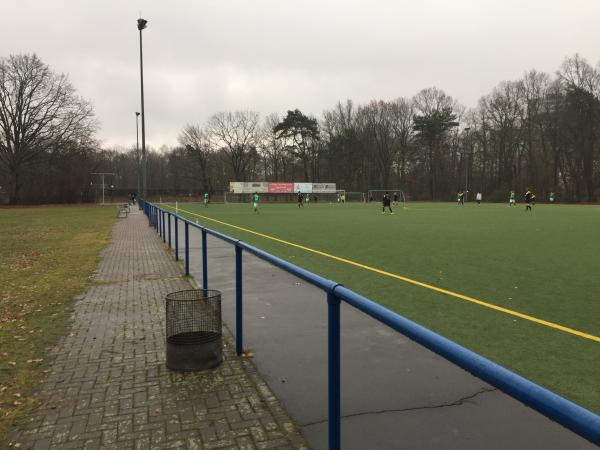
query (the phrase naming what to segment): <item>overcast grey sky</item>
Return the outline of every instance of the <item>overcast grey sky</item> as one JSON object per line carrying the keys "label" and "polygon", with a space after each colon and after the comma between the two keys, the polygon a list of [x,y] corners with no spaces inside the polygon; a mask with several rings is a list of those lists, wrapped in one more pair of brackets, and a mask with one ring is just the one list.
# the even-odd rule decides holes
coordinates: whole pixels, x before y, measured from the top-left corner
{"label": "overcast grey sky", "polygon": [[77,91],[92,102],[101,125],[99,136],[105,145],[131,145],[135,143],[135,111],[139,109],[139,52],[136,22],[140,12],[149,22],[144,34],[147,144],[155,147],[175,144],[178,132],[185,123],[204,123],[215,111],[253,109],[264,115],[296,108],[319,117],[339,100],[350,98],[356,102],[412,96],[424,87],[437,86],[470,108],[502,80],[518,79],[529,68],[554,73],[564,58],[577,52],[595,66],[600,59],[600,0],[420,0],[416,1],[368,0],[210,0],[198,1],[50,0],[0,0],[0,56],[35,52],[56,71],[68,74]]}

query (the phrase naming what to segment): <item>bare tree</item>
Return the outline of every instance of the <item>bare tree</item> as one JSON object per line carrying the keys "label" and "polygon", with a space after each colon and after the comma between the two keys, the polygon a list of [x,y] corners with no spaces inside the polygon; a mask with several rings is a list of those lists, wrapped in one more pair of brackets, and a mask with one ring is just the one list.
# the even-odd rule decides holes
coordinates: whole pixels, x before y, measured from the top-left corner
{"label": "bare tree", "polygon": [[39,162],[44,155],[69,151],[75,148],[89,145],[96,126],[91,105],[86,101],[76,96],[75,90],[65,75],[56,74],[35,55],[13,55],[0,61],[0,163],[10,176],[9,195],[11,203],[18,203],[22,183],[22,176],[27,167]]}
{"label": "bare tree", "polygon": [[217,149],[221,150],[226,154],[232,169],[234,176],[237,181],[246,181],[250,164],[252,160],[256,155],[256,149],[258,141],[259,127],[259,113],[252,111],[237,111],[233,112],[221,112],[214,115],[210,118],[206,126],[206,130],[213,149]]}
{"label": "bare tree", "polygon": [[402,98],[398,98],[392,104],[391,112],[392,114],[392,124],[398,148],[397,154],[397,159],[395,166],[397,177],[399,183],[405,183],[405,178],[407,169],[407,165],[413,149],[412,141],[413,137],[413,118],[414,114],[412,102],[408,99]]}
{"label": "bare tree", "polygon": [[374,149],[373,156],[378,167],[379,179],[379,184],[382,188],[387,189],[391,187],[389,184],[392,170],[392,165],[396,158],[398,148],[395,130],[394,116],[392,112],[394,104],[382,101],[373,101],[361,108],[359,113],[364,119],[364,138],[367,144]]}
{"label": "bare tree", "polygon": [[200,168],[203,191],[211,190],[211,185],[208,174],[208,165],[209,159],[212,149],[208,138],[203,130],[197,125],[187,124],[178,137],[178,141],[185,149],[189,156],[193,157],[198,163]]}
{"label": "bare tree", "polygon": [[597,167],[598,154],[597,145],[599,131],[597,126],[600,119],[600,73],[596,70],[577,54],[570,58],[566,58],[557,74],[565,92],[566,119],[563,123],[565,131],[570,132],[570,142],[572,149],[572,158],[566,163],[571,165],[571,171],[574,175],[576,195],[580,201],[584,196],[583,190],[588,201],[595,201],[595,191],[598,185],[595,175],[600,172]]}

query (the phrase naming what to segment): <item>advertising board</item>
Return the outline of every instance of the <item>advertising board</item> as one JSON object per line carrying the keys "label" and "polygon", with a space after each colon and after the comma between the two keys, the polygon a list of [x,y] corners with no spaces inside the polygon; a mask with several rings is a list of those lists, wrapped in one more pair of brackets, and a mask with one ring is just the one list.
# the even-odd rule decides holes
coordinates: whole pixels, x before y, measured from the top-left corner
{"label": "advertising board", "polygon": [[312,186],[312,192],[315,193],[335,193],[336,191],[336,183],[313,183]]}
{"label": "advertising board", "polygon": [[305,193],[312,193],[313,191],[313,184],[311,183],[294,183],[293,191],[296,193],[298,192]]}
{"label": "advertising board", "polygon": [[290,193],[294,192],[294,183],[286,182],[269,182],[268,185],[268,192],[271,193]]}

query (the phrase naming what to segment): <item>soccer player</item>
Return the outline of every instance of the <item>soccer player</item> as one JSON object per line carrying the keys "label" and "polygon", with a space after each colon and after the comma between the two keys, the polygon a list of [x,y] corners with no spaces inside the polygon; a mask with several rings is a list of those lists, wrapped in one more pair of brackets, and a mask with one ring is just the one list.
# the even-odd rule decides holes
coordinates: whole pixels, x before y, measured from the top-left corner
{"label": "soccer player", "polygon": [[305,202],[306,204],[310,203],[310,196],[311,195],[307,194],[305,196]]}
{"label": "soccer player", "polygon": [[396,192],[394,192],[393,197],[393,204],[395,207],[398,203],[398,193]]}
{"label": "soccer player", "polygon": [[385,208],[387,207],[389,210],[391,215],[393,215],[394,214],[392,209],[391,206],[391,200],[389,194],[386,192],[383,197],[382,203],[383,207],[382,210],[382,214],[385,214]]}
{"label": "soccer player", "polygon": [[208,207],[209,200],[209,196],[208,192],[205,192],[204,195],[204,206],[207,207]]}
{"label": "soccer player", "polygon": [[514,190],[511,190],[510,193],[509,201],[509,205],[507,206],[514,206],[516,207],[515,193]]}
{"label": "soccer player", "polygon": [[549,194],[549,201],[551,204],[555,202],[555,194],[552,190]]}
{"label": "soccer player", "polygon": [[252,196],[252,200],[254,211],[254,212],[258,213],[259,196],[257,192],[255,192]]}
{"label": "soccer player", "polygon": [[532,204],[533,206],[535,200],[535,196],[532,191],[528,188],[525,194],[524,194],[526,205],[525,211],[532,211]]}
{"label": "soccer player", "polygon": [[303,207],[303,200],[304,198],[301,192],[299,190],[297,196],[298,208]]}
{"label": "soccer player", "polygon": [[476,201],[479,206],[481,204],[482,196],[481,192],[477,192],[476,197]]}
{"label": "soccer player", "polygon": [[464,193],[463,191],[459,191],[457,195],[457,204],[460,205],[464,206]]}
{"label": "soccer player", "polygon": [[344,204],[346,199],[345,194],[346,193],[342,193],[341,196],[341,203]]}

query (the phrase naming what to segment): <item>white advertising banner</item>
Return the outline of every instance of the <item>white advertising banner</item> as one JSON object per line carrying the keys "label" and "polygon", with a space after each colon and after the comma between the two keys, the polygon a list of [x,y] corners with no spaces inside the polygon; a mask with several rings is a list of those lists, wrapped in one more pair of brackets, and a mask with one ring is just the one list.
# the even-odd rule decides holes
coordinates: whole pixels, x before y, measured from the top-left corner
{"label": "white advertising banner", "polygon": [[269,183],[267,182],[245,182],[244,185],[244,193],[255,193],[253,192],[262,193],[267,193],[268,191]]}
{"label": "white advertising banner", "polygon": [[229,187],[230,192],[235,193],[244,193],[244,183],[242,182],[230,182],[230,189]]}
{"label": "white advertising banner", "polygon": [[312,192],[315,193],[335,193],[336,191],[336,183],[313,183],[312,186]]}
{"label": "white advertising banner", "polygon": [[301,193],[312,193],[313,191],[313,184],[311,183],[294,183],[294,192],[296,193],[300,192]]}

